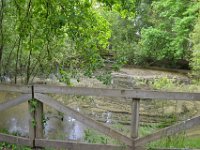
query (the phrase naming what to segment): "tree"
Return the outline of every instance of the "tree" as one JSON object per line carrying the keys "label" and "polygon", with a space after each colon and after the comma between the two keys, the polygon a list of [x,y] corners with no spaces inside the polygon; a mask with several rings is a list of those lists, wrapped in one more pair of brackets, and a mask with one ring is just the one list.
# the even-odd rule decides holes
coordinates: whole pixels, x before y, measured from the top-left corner
{"label": "tree", "polygon": [[200,16],[199,16],[193,31],[191,34],[191,38],[193,46],[192,49],[192,56],[191,60],[190,65],[192,69],[192,75],[198,80],[200,80]]}
{"label": "tree", "polygon": [[[0,63],[1,65],[3,51],[4,47],[4,38],[3,29],[3,25],[4,11],[4,7],[5,3],[4,0],[0,0]],[[1,68],[0,66],[0,70],[1,72]]]}
{"label": "tree", "polygon": [[[26,83],[30,82],[30,78],[35,76],[40,73],[44,74],[48,74],[51,70],[55,68],[55,64],[61,64],[69,69],[73,70],[77,68],[85,70],[89,76],[97,68],[102,66],[103,61],[101,57],[101,52],[107,47],[110,36],[110,31],[108,22],[92,7],[92,2],[88,0],[76,0],[78,1],[70,0],[67,1],[63,0],[59,1],[51,0],[17,0],[9,1],[1,0],[0,10],[1,18],[0,26],[1,40],[0,44],[1,48],[0,51],[2,55],[1,74],[10,72],[11,75],[15,74],[15,82],[17,82],[17,76],[26,74]],[[68,64],[65,63],[66,60]]]}
{"label": "tree", "polygon": [[[141,33],[140,50],[138,53],[138,58],[139,58],[138,62],[144,62],[151,63],[155,65],[160,62],[163,64],[173,67],[183,66],[188,67],[184,65],[185,61],[187,66],[190,56],[190,50],[191,46],[189,38],[189,34],[193,29],[194,23],[196,19],[198,10],[198,5],[199,5],[196,1],[180,0],[175,1],[171,0],[162,0],[158,1],[153,1],[152,6],[152,16],[150,20],[152,23],[152,27],[143,28]],[[162,36],[165,35],[165,37]]]}

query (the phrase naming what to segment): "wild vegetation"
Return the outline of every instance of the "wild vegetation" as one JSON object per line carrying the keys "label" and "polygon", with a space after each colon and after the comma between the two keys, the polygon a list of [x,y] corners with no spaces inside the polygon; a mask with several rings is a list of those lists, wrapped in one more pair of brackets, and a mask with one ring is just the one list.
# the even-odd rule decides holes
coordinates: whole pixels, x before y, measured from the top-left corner
{"label": "wild vegetation", "polygon": [[[89,77],[94,76],[105,84],[111,84],[111,70],[117,70],[124,65],[155,66],[180,69],[192,69],[190,76],[196,80],[200,80],[200,11],[200,0],[114,0],[11,0],[0,0],[0,79],[7,77],[12,78],[16,84],[19,78],[25,78],[25,84],[31,83],[35,76],[47,77],[51,74],[55,74],[60,80],[70,85],[70,78],[76,78],[79,82],[79,73]],[[189,146],[199,148],[199,139],[194,138],[188,139],[181,135],[174,138],[170,137],[151,144],[148,147],[164,146],[165,147],[176,146],[180,147]],[[150,83],[153,89],[189,91],[199,91],[199,85],[188,85],[176,84],[167,78],[163,78]],[[101,143],[106,144],[110,142],[117,144],[117,141],[113,141],[106,136],[87,130],[85,133],[85,141],[92,143]],[[160,127],[141,127],[140,134],[144,135]],[[17,149],[16,145],[9,145],[6,143],[0,143],[0,149],[8,148]],[[127,130],[120,127],[120,130]],[[178,141],[174,143],[171,141]]]}
{"label": "wild vegetation", "polygon": [[191,39],[193,43],[192,54],[192,55],[190,63],[193,72],[192,73],[195,78],[195,79],[199,80],[200,78],[200,52],[199,47],[200,49],[199,33],[200,32],[199,29],[200,20],[200,16],[198,16],[198,18],[196,22],[196,24],[193,31],[191,35]]}
{"label": "wild vegetation", "polygon": [[[67,82],[70,77],[78,78],[77,74],[80,72],[88,76],[93,76],[94,71],[100,68],[105,68],[107,63],[111,63],[113,69],[118,69],[125,63],[137,65],[160,66],[185,69],[192,68],[197,75],[199,69],[198,44],[199,4],[199,0],[180,0],[176,1],[170,0],[162,0],[158,1],[152,0],[81,0],[57,1],[53,0],[49,1],[45,0],[16,0],[12,1],[0,0],[0,72],[1,76],[9,76],[15,79],[15,84],[20,76],[26,77],[26,83],[31,82],[33,77],[41,75],[46,76],[51,73],[56,73]],[[111,72],[109,67],[102,75],[107,75]]]}

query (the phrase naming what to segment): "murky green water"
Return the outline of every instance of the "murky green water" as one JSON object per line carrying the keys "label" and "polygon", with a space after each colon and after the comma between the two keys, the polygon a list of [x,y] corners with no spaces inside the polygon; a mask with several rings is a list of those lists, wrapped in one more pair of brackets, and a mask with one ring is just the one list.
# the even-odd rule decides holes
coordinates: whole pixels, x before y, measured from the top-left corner
{"label": "murky green water", "polygon": [[[55,139],[62,139],[77,140],[81,140],[84,134],[84,130],[86,127],[81,123],[77,121],[69,116],[65,115],[61,115],[56,111],[52,109],[45,106],[44,110],[45,114],[45,119],[46,123],[44,125],[44,134],[46,138]],[[29,118],[28,111],[28,103],[26,102],[21,104],[1,112],[0,113],[0,129],[5,129],[9,131],[10,133],[14,133],[23,136],[28,136],[29,126],[28,122]],[[20,95],[16,93],[2,93],[1,91],[0,96],[0,103],[5,102],[3,101],[11,100],[16,97]],[[79,110],[78,107],[77,110]]]}

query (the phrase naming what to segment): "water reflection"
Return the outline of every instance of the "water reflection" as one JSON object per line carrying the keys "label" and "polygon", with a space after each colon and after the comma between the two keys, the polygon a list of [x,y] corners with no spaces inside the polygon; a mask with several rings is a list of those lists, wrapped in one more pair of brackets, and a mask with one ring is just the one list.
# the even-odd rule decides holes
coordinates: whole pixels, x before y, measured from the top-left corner
{"label": "water reflection", "polygon": [[[60,139],[67,140],[65,139],[74,140],[82,140],[84,135],[84,129],[86,128],[84,125],[73,118],[67,115],[59,114],[58,112],[47,107],[45,107],[45,118],[46,122],[44,126],[44,134],[45,138],[52,139]],[[0,112],[0,130],[2,130],[6,129],[8,132],[13,133],[16,135],[24,136],[28,136],[29,128],[29,117],[28,106],[27,102],[21,104],[6,110]],[[15,98],[20,95],[18,94],[17,94],[0,93],[0,103],[4,102],[7,99],[11,99]],[[77,107],[76,111],[80,111],[81,110]]]}
{"label": "water reflection", "polygon": [[108,111],[109,112],[102,113],[102,117],[104,121],[105,119],[105,123],[109,124],[112,123],[112,113]]}
{"label": "water reflection", "polygon": [[8,132],[13,133],[17,135],[26,136],[28,133],[28,128],[27,124],[23,123],[21,125],[21,122],[15,118],[11,118],[11,119],[8,123],[8,128],[9,126]]}
{"label": "water reflection", "polygon": [[54,116],[53,116],[50,114],[46,114],[46,118],[48,118],[45,125],[45,137],[48,138],[57,138],[61,139],[76,140],[82,140],[84,135],[84,131],[86,128],[87,127],[73,118],[69,116],[65,115],[63,116],[59,116],[54,114]]}
{"label": "water reflection", "polygon": [[[2,130],[6,129],[8,132],[16,134],[16,135],[27,136],[28,134],[29,127],[28,126],[28,108],[27,110],[28,106],[27,103],[24,103],[19,105],[6,110],[0,112],[0,129]],[[1,100],[0,102],[1,104]]]}
{"label": "water reflection", "polygon": [[84,134],[84,130],[86,127],[81,123],[70,117],[68,117],[68,126],[64,126],[66,127],[65,130],[65,131],[69,131],[69,134],[68,139],[71,140],[81,140]]}

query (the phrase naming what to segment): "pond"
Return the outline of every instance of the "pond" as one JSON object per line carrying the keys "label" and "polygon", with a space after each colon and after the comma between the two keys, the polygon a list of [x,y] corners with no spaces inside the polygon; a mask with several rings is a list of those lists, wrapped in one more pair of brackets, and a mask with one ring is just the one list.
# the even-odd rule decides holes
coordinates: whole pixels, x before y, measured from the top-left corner
{"label": "pond", "polygon": [[[83,124],[74,119],[69,116],[61,114],[60,114],[56,111],[46,106],[44,106],[45,117],[44,118],[45,123],[44,124],[44,132],[45,138],[55,139],[59,139],[78,140],[82,140],[82,139],[84,135],[84,130],[87,128]],[[26,102],[1,112],[0,119],[0,129],[4,129],[9,131],[8,132],[22,136],[28,136],[29,126],[28,122],[29,120],[28,103]],[[6,93],[1,92],[0,95],[0,103],[6,100],[11,100],[16,97],[20,95],[16,93]],[[77,106],[77,110],[79,111],[79,109]]]}

